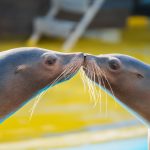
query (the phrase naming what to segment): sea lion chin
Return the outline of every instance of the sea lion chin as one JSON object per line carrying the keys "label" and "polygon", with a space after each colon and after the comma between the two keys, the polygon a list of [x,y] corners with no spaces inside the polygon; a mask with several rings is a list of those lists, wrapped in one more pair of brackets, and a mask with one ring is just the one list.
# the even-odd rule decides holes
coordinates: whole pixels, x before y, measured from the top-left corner
{"label": "sea lion chin", "polygon": [[9,51],[0,52],[0,108],[0,120],[1,122],[17,110],[22,106],[30,99],[38,94],[42,91],[57,84],[65,81],[71,78],[80,68],[84,60],[84,55],[81,53],[70,53],[66,54],[45,49],[40,48],[28,47],[19,48],[8,50]]}
{"label": "sea lion chin", "polygon": [[103,55],[95,56],[88,54],[87,53],[84,63],[83,67],[86,75],[93,81],[96,83],[103,89],[110,94],[114,96],[119,103],[126,108],[143,122],[150,127],[150,107],[149,109],[150,103],[150,66],[144,63],[139,60],[132,57],[126,55],[116,54],[107,54]]}

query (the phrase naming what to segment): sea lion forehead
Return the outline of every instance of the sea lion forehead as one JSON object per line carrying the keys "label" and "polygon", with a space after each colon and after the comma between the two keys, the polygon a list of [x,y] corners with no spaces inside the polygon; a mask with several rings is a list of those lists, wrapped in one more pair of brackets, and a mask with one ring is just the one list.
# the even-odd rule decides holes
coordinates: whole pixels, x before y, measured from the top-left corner
{"label": "sea lion forehead", "polygon": [[19,54],[18,55],[20,54],[21,55],[32,55],[37,56],[35,55],[40,55],[46,52],[52,53],[52,51],[46,49],[34,47],[21,47],[23,48],[18,48],[12,49],[8,51],[7,50],[8,54],[11,50],[11,55],[17,54],[15,55]]}
{"label": "sea lion forehead", "polygon": [[108,60],[112,58],[116,58],[119,59],[123,66],[124,65],[132,67],[132,66],[135,67],[133,66],[140,68],[147,68],[148,67],[149,69],[149,65],[148,65],[141,61],[131,56],[126,55],[122,54],[106,54],[102,55],[99,55],[99,57],[107,57],[108,59]]}
{"label": "sea lion forehead", "polygon": [[112,57],[114,57],[120,60],[122,63],[123,64],[127,66],[136,68],[141,69],[150,69],[149,65],[146,64],[140,60],[135,58],[131,56],[120,54],[112,54]]}
{"label": "sea lion forehead", "polygon": [[7,60],[21,59],[23,60],[27,58],[28,58],[29,61],[29,58],[33,58],[40,57],[42,54],[47,52],[51,53],[53,52],[45,49],[32,47],[22,47],[24,48],[19,48],[9,49],[11,50],[1,52],[1,60],[5,59],[5,61],[7,57]]}
{"label": "sea lion forehead", "polygon": [[116,54],[118,53],[114,54],[106,54],[98,55],[98,57],[104,57],[109,59],[110,58],[116,58],[121,60],[122,61],[129,61],[138,60],[133,57],[127,55],[121,54]]}
{"label": "sea lion forehead", "polygon": [[13,66],[22,64],[26,63],[24,64],[32,64],[33,62],[36,63],[34,62],[39,62],[40,59],[39,59],[42,55],[43,54],[46,52],[48,52],[48,50],[37,48],[32,48],[25,47],[21,48],[16,48],[6,51],[1,52],[0,65],[4,65]]}

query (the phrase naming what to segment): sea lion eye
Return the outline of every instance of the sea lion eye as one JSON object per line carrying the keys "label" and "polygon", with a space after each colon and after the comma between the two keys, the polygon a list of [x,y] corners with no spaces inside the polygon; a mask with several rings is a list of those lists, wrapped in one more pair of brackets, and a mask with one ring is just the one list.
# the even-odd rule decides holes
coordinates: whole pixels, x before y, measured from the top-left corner
{"label": "sea lion eye", "polygon": [[47,56],[49,57],[45,58],[45,64],[50,65],[56,64],[55,63],[57,59],[55,56]]}
{"label": "sea lion eye", "polygon": [[120,64],[119,63],[116,59],[111,59],[113,60],[109,60],[109,67],[113,70],[118,70],[120,68]]}
{"label": "sea lion eye", "polygon": [[55,63],[56,62],[56,58],[51,58],[53,59],[48,59],[46,62],[46,64],[51,65]]}
{"label": "sea lion eye", "polygon": [[49,53],[45,53],[41,56],[43,60],[44,61],[42,62],[48,66],[50,66],[56,63],[57,59],[57,56],[54,54]]}

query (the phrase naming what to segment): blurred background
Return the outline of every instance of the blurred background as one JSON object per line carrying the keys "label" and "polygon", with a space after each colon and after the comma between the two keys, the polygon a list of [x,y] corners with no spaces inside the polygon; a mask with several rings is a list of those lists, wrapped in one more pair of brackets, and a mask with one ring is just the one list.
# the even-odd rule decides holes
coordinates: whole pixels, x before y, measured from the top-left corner
{"label": "blurred background", "polygon": [[[150,63],[150,0],[27,0],[0,0],[0,50],[2,51],[17,47],[34,46],[50,49],[63,52],[82,52],[95,54],[118,53],[127,54],[137,58],[147,63]],[[6,149],[11,150],[87,150],[96,150],[100,149],[105,150],[147,150],[147,128],[142,124],[138,120],[119,105],[115,103],[113,99],[102,91],[102,106],[98,103],[94,106],[94,101],[90,99],[88,90],[85,91],[79,73],[69,81],[68,81],[48,90],[41,98],[33,114],[32,118],[30,118],[31,110],[37,98],[35,98],[0,125],[0,150]]]}

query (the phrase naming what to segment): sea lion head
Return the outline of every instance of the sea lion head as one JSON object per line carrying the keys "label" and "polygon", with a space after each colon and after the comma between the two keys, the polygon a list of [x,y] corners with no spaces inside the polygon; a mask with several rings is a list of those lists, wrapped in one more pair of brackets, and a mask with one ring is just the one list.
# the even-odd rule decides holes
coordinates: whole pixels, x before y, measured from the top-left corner
{"label": "sea lion head", "polygon": [[44,90],[57,84],[69,79],[75,75],[80,68],[83,63],[84,59],[83,53],[62,53],[40,48],[33,48],[35,47],[28,48],[19,48],[6,51],[0,53],[0,69],[1,67],[0,74],[0,102],[3,106],[0,111],[0,119],[7,114],[14,111],[19,107],[30,99]]}
{"label": "sea lion head", "polygon": [[138,113],[141,116],[149,122],[150,120],[150,108],[149,110],[150,102],[150,71],[150,66],[142,62],[141,61],[130,56],[118,54],[108,54],[96,56],[90,55],[87,54],[84,65],[84,70],[87,76],[93,81],[108,92],[109,93],[115,97],[124,105]]}
{"label": "sea lion head", "polygon": [[68,54],[53,51],[40,48],[23,48],[19,49],[13,49],[11,54],[9,55],[8,53],[7,57],[8,61],[7,63],[9,63],[7,67],[10,67],[9,73],[10,71],[11,73],[9,76],[14,79],[13,80],[7,82],[15,82],[15,79],[19,80],[16,82],[23,80],[26,82],[32,83],[32,87],[37,88],[39,87],[40,89],[46,86],[54,86],[54,85],[69,79],[79,70],[83,62],[83,57],[84,57],[82,53],[66,53]]}

